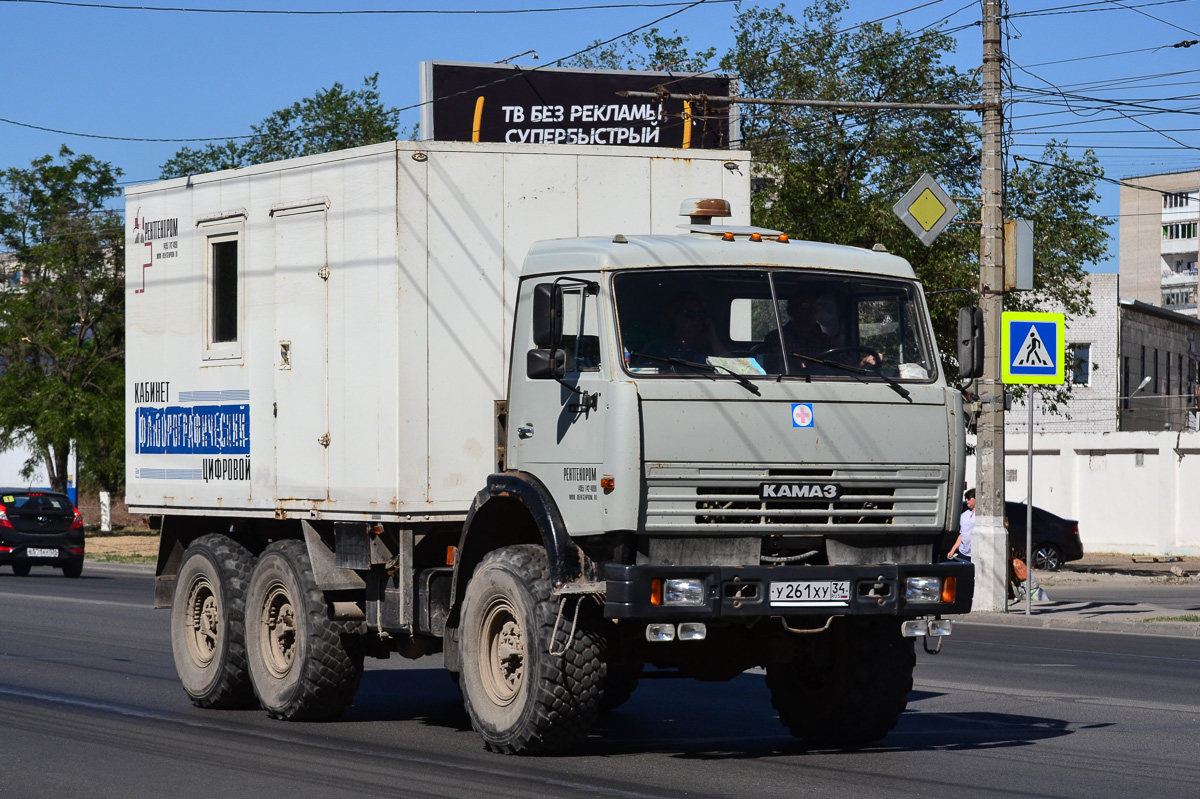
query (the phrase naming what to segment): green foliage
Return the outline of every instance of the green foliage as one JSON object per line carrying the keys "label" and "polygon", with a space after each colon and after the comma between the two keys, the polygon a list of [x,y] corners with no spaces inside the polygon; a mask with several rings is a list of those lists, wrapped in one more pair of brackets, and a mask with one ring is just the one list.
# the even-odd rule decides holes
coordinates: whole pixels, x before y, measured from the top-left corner
{"label": "green foliage", "polygon": [[640,33],[620,39],[582,54],[562,64],[567,67],[587,69],[638,70],[685,72],[703,72],[716,53],[716,47],[690,53],[687,47],[688,38],[675,31],[673,36],[663,36],[657,28],[651,28]]}
{"label": "green foliage", "polygon": [[37,158],[28,169],[10,168],[2,173],[10,193],[0,196],[0,235],[10,254],[4,264],[3,300],[0,304],[0,448],[29,445],[36,455],[25,467],[27,478],[40,459],[47,469],[53,489],[66,490],[70,446],[75,442],[81,485],[88,489],[115,490],[123,484],[124,436],[124,230],[120,213],[106,208],[105,202],[121,194],[116,182],[122,171],[87,155],[77,156],[64,145],[57,156]]}
{"label": "green foliage", "polygon": [[161,178],[168,178],[232,168],[395,140],[399,137],[399,110],[383,106],[377,86],[378,72],[365,78],[361,89],[348,91],[339,83],[271,114],[259,124],[251,126],[254,134],[243,142],[232,140],[219,144],[209,144],[200,149],[183,147],[161,167]]}

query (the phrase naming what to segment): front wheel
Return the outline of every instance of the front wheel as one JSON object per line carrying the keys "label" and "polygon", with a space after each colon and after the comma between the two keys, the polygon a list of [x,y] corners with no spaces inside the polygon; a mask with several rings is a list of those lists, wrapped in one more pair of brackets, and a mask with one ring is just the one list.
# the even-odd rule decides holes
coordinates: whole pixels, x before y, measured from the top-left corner
{"label": "front wheel", "polygon": [[330,720],[342,714],[353,702],[363,670],[363,654],[347,624],[330,620],[323,592],[317,586],[304,542],[295,539],[273,542],[259,557],[249,584],[246,611],[247,652],[251,679],[259,701],[272,717],[300,721]]}
{"label": "front wheel", "polygon": [[802,654],[792,661],[767,665],[766,681],[781,722],[796,736],[813,745],[860,746],[883,739],[895,725],[906,707],[916,660],[912,640],[901,635],[899,620],[888,618],[842,619],[835,621],[829,630],[806,641]]}
{"label": "front wheel", "polygon": [[604,642],[596,606],[585,596],[567,598],[556,630],[559,604],[551,593],[547,555],[540,546],[522,545],[493,551],[478,565],[467,586],[461,613],[462,668],[460,684],[471,723],[490,750],[508,754],[544,753],[564,749],[585,737],[598,713],[605,679]]}
{"label": "front wheel", "polygon": [[211,533],[194,540],[186,551],[177,577],[171,612],[171,638],[174,660],[182,686],[195,705],[205,708],[235,709],[252,707],[256,704],[247,669],[244,618],[245,596],[254,561],[249,551],[226,536]]}

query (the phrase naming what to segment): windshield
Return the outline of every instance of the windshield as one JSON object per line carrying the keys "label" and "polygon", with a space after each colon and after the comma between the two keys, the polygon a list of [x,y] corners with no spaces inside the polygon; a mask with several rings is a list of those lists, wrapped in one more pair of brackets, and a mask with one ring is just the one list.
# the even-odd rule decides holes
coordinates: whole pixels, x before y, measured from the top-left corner
{"label": "windshield", "polygon": [[788,376],[827,380],[876,380],[927,381],[935,378],[937,371],[913,282],[807,271],[709,267],[692,269],[652,270],[621,273],[614,278],[614,293],[626,370],[637,375]]}

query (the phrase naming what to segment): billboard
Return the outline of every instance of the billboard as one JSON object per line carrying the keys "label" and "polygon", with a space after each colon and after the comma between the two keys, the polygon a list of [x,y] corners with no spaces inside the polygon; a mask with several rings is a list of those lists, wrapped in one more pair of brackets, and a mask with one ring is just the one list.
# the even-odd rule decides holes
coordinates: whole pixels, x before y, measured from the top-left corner
{"label": "billboard", "polygon": [[732,149],[740,145],[736,107],[725,101],[692,101],[621,97],[619,91],[655,91],[662,86],[669,92],[726,97],[735,93],[734,79],[727,75],[548,68],[434,61],[421,63],[421,138],[448,141],[470,141],[545,144],[582,144],[709,149]]}

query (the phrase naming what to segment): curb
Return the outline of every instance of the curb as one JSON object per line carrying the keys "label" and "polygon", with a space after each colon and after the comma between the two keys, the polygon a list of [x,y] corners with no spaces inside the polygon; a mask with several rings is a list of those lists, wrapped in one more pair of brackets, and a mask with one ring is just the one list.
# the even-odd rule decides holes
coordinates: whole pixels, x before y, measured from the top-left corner
{"label": "curb", "polygon": [[[1027,616],[1022,612],[998,613],[972,613],[957,619],[964,624],[1030,627],[1034,628],[1150,635],[1193,638],[1200,638],[1200,623],[1188,622],[1149,622],[1137,620],[1115,620],[1079,615],[1068,611],[1051,615],[1046,614]],[[1146,617],[1157,615],[1180,615],[1178,611],[1165,610],[1161,612],[1147,612]]]}

